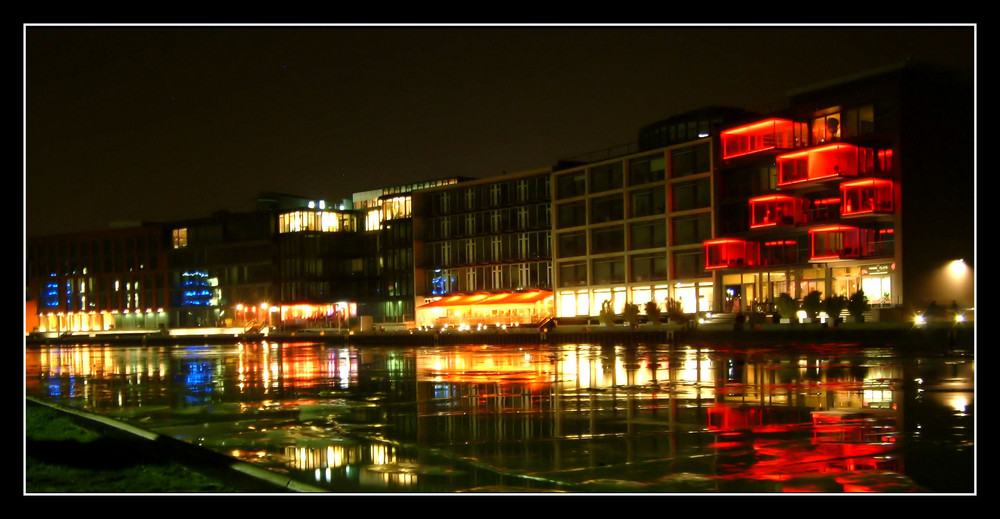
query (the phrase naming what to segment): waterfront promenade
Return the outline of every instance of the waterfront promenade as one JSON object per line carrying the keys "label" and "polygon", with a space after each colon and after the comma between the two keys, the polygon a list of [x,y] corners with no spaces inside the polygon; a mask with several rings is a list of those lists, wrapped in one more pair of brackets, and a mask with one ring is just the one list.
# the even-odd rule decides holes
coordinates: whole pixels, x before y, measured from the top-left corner
{"label": "waterfront promenade", "polygon": [[738,328],[729,320],[724,322],[676,324],[643,324],[634,329],[620,324],[613,326],[582,325],[554,326],[545,330],[532,327],[477,330],[400,330],[356,332],[333,328],[325,329],[274,330],[261,333],[246,333],[240,328],[196,328],[172,330],[168,333],[131,331],[81,332],[69,334],[30,334],[26,336],[26,346],[65,344],[94,344],[159,345],[211,343],[218,344],[267,341],[280,343],[295,342],[318,342],[359,346],[427,346],[457,344],[503,344],[630,343],[721,342],[791,344],[799,342],[879,342],[971,348],[975,343],[975,322],[952,323],[935,322],[918,325],[908,322],[883,322],[841,323],[836,327],[819,323],[747,324]]}

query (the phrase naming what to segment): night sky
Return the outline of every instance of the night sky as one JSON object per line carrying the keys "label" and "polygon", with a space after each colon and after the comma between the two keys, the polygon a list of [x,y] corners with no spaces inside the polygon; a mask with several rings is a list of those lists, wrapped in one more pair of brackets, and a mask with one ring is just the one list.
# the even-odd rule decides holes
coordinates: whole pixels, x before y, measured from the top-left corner
{"label": "night sky", "polygon": [[785,108],[788,90],[910,59],[975,71],[975,27],[945,27],[495,27],[108,27],[26,26],[24,44],[24,181],[25,231],[28,236],[105,229],[111,221],[167,221],[207,216],[218,210],[248,211],[261,190],[334,200],[349,198],[353,192],[449,176],[485,177],[547,167],[564,158],[636,141],[641,126],[708,105],[728,105],[764,112]]}

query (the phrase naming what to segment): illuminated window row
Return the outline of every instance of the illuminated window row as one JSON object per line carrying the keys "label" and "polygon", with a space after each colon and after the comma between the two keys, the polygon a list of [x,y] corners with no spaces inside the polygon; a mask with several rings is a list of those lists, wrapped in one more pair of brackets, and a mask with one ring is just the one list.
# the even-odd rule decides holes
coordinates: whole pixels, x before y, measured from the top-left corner
{"label": "illuminated window row", "polygon": [[311,231],[322,232],[339,232],[346,231],[351,232],[356,231],[356,216],[352,213],[346,213],[327,211],[295,211],[279,215],[279,233],[285,233]]}

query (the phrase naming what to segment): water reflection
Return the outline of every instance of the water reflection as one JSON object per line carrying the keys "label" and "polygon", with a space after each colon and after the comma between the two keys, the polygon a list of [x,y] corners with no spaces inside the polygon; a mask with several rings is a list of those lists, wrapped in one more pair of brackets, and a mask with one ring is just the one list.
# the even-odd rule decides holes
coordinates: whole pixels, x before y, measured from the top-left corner
{"label": "water reflection", "polygon": [[165,347],[75,346],[33,348],[26,351],[26,388],[29,395],[119,418],[337,491],[499,491],[697,492],[894,491],[973,492],[973,359],[959,355],[922,358],[896,355],[891,349],[850,345],[809,345],[735,348],[725,345],[598,345],[590,344],[514,346],[473,345],[419,348],[338,347],[316,343],[261,343],[220,346]]}

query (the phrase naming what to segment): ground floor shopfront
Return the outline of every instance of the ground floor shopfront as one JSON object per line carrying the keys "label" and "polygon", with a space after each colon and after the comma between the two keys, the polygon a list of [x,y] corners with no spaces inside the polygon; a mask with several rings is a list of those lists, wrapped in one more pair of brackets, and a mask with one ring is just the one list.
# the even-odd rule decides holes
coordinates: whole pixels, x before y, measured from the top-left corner
{"label": "ground floor shopfront", "polygon": [[34,321],[27,331],[32,332],[98,332],[116,330],[158,330],[169,325],[169,319],[166,311],[151,311],[119,312],[49,312],[36,315]]}
{"label": "ground floor shopfront", "polygon": [[666,315],[668,302],[672,300],[679,303],[683,313],[694,314],[713,311],[713,304],[715,297],[714,284],[710,278],[695,280],[653,284],[631,284],[612,286],[584,287],[562,289],[557,292],[556,309],[556,317],[598,316],[605,301],[610,301],[615,314],[622,315],[626,302],[640,306],[640,312],[644,312],[645,304],[651,301],[656,303],[662,313]]}
{"label": "ground floor shopfront", "polygon": [[733,272],[729,269],[717,272],[718,286],[716,297],[719,302],[716,312],[773,312],[773,303],[780,294],[787,293],[799,301],[813,291],[819,292],[823,300],[832,296],[850,297],[862,289],[871,307],[888,307],[901,304],[902,297],[899,273],[892,262],[820,264],[799,266],[794,268],[772,269],[754,272]]}
{"label": "ground floor shopfront", "polygon": [[483,292],[468,294],[457,294],[421,301],[416,307],[416,323],[418,327],[440,328],[445,327],[470,327],[495,326],[499,327],[525,325],[541,323],[553,315],[553,293],[546,290],[526,290],[509,292]]}

